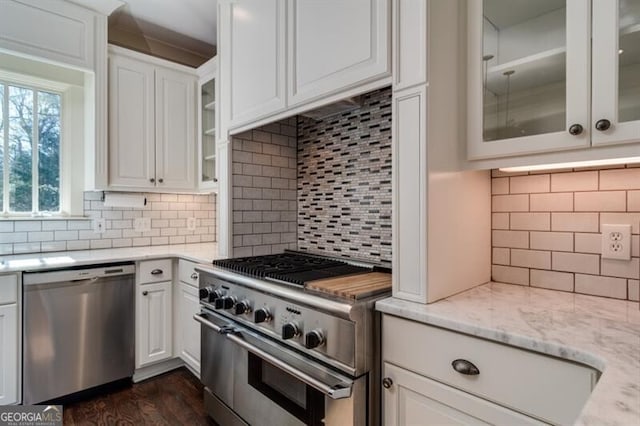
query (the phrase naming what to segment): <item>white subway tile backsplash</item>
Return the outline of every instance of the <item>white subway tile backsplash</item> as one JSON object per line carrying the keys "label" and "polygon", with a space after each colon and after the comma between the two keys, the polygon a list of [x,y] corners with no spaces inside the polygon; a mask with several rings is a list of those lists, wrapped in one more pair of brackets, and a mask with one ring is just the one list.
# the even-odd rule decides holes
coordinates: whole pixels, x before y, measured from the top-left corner
{"label": "white subway tile backsplash", "polygon": [[524,231],[513,231],[493,230],[492,235],[493,247],[516,248],[529,248],[529,233]]}
{"label": "white subway tile backsplash", "polygon": [[574,233],[575,247],[575,252],[582,253],[586,253],[601,254],[601,241],[602,237],[600,233]]}
{"label": "white subway tile backsplash", "polygon": [[628,299],[634,301],[640,301],[640,281],[638,280],[630,280],[632,279],[626,281],[628,281]]}
{"label": "white subway tile backsplash", "polygon": [[575,274],[575,292],[585,294],[607,297],[622,299],[627,299],[627,280],[605,276]]}
{"label": "white subway tile backsplash", "polygon": [[640,169],[636,168],[625,168],[627,169],[605,170],[600,171],[600,190],[613,190],[617,189],[624,190],[629,190],[640,189]]}
{"label": "white subway tile backsplash", "polygon": [[503,282],[508,283],[529,286],[529,268],[523,268],[515,267],[496,265],[492,265],[492,279],[499,282]]}
{"label": "white subway tile backsplash", "polygon": [[495,265],[510,265],[510,249],[506,248],[499,248],[495,247],[492,251],[492,263]]}
{"label": "white subway tile backsplash", "polygon": [[610,211],[617,212],[622,212],[626,211],[626,193],[623,191],[599,191],[597,192],[576,192],[574,200],[575,207],[575,211],[594,212],[606,212]]}
{"label": "white subway tile backsplash", "polygon": [[532,287],[536,287],[554,290],[566,291],[570,292],[574,291],[574,274],[568,273],[545,270],[531,269],[530,272],[530,284]]}
{"label": "white subway tile backsplash", "polygon": [[640,212],[636,213],[600,213],[600,224],[630,224],[632,227],[632,234],[640,234]]}
{"label": "white subway tile backsplash", "polygon": [[551,231],[584,232],[598,232],[599,230],[598,213],[577,213],[551,212]]}
{"label": "white subway tile backsplash", "polygon": [[525,212],[529,210],[529,195],[523,194],[519,194],[517,195],[496,195],[492,196],[492,212]]}
{"label": "white subway tile backsplash", "polygon": [[513,230],[525,230],[546,231],[550,230],[551,225],[550,222],[550,213],[510,213],[510,228]]}
{"label": "white subway tile backsplash", "polygon": [[594,191],[598,190],[598,171],[584,171],[582,172],[556,173],[551,173],[551,192],[565,192],[588,191]]}
{"label": "white subway tile backsplash", "polygon": [[530,249],[540,250],[561,251],[572,252],[574,248],[574,234],[570,233],[556,232],[530,232]]}
{"label": "white subway tile backsplash", "polygon": [[634,257],[629,260],[605,259],[601,259],[601,270],[602,275],[617,277],[621,277],[633,279],[640,279],[640,259]]}
{"label": "white subway tile backsplash", "polygon": [[559,252],[552,252],[552,270],[560,271],[581,273],[599,275],[600,267],[600,256],[596,255],[575,253]]}
{"label": "white subway tile backsplash", "polygon": [[[163,240],[151,239],[160,236],[160,228],[166,233],[175,236],[186,227],[186,218],[193,217],[207,219],[207,225],[199,230],[206,234],[206,241],[215,241],[215,195],[167,194],[147,194],[148,205],[142,209],[116,208],[104,207],[102,200],[102,192],[84,192],[84,198],[86,219],[42,219],[0,220],[0,251],[6,254],[30,253],[69,250],[83,250],[101,248],[141,246],[161,244]],[[152,218],[153,229],[144,235],[133,230],[134,218],[144,217]],[[105,218],[106,232],[99,234],[93,231],[92,219],[101,217]],[[191,240],[195,242],[205,241],[199,236],[192,235]],[[182,237],[173,240],[175,244],[179,244],[186,239]]]}
{"label": "white subway tile backsplash", "polygon": [[627,191],[627,211],[630,212],[640,212],[640,190],[638,191]]}
{"label": "white subway tile backsplash", "polygon": [[493,196],[494,195],[498,195],[509,194],[509,179],[508,177],[504,177],[502,178],[498,178],[492,179],[492,183],[491,187]]}
{"label": "white subway tile backsplash", "polygon": [[42,230],[45,231],[54,231],[67,230],[67,221],[63,220],[44,220],[46,221],[42,221]]}
{"label": "white subway tile backsplash", "polygon": [[31,242],[54,241],[54,232],[52,231],[38,231],[34,232],[28,232],[28,241]]}
{"label": "white subway tile backsplash", "polygon": [[542,175],[529,175],[509,178],[510,180],[509,190],[511,194],[526,193],[528,194],[533,193],[544,193],[550,191],[550,177],[547,173]]}
{"label": "white subway tile backsplash", "polygon": [[573,205],[574,193],[538,193],[530,195],[530,211],[535,212],[552,212],[573,211]]}
{"label": "white subway tile backsplash", "polygon": [[551,269],[551,252],[547,251],[526,250],[518,249],[511,249],[511,265],[513,266],[530,268],[541,269]]}
{"label": "white subway tile backsplash", "polygon": [[21,221],[16,221],[14,226],[15,232],[25,232],[42,231],[42,222],[38,220],[30,221],[25,220]]}

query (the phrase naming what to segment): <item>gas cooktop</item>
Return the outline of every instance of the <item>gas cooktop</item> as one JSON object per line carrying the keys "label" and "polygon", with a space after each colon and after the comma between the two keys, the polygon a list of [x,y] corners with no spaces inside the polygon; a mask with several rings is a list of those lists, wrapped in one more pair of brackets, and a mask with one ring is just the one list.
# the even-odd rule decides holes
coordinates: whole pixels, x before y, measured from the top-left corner
{"label": "gas cooktop", "polygon": [[314,255],[309,255],[291,251],[287,251],[280,254],[214,260],[213,265],[247,275],[272,281],[281,282],[302,286],[307,282],[322,279],[362,273],[371,272],[373,267],[358,266],[339,259]]}

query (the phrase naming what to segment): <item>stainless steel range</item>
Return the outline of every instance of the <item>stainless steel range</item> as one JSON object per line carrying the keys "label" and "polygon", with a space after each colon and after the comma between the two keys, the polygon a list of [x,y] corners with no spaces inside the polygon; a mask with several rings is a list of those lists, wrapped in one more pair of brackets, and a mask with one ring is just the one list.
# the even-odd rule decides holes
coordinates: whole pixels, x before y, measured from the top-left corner
{"label": "stainless steel range", "polygon": [[388,291],[353,299],[326,295],[311,291],[305,284],[317,280],[371,272],[375,269],[372,265],[288,251],[282,254],[213,261],[213,267],[199,267],[201,312],[194,318],[202,324],[202,381],[205,386],[205,405],[210,416],[220,425],[331,425],[336,426],[378,424],[380,404],[377,384],[379,372],[379,318],[372,309],[376,300],[388,295]]}

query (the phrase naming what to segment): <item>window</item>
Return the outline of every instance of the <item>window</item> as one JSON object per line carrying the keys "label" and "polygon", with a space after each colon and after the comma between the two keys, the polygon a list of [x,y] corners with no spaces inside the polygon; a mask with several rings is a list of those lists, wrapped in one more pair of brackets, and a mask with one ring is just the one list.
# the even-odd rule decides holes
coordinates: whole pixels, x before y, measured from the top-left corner
{"label": "window", "polygon": [[60,179],[61,126],[62,94],[51,91],[0,81],[0,188],[2,195],[0,199],[0,211],[5,215],[60,213],[61,208]]}

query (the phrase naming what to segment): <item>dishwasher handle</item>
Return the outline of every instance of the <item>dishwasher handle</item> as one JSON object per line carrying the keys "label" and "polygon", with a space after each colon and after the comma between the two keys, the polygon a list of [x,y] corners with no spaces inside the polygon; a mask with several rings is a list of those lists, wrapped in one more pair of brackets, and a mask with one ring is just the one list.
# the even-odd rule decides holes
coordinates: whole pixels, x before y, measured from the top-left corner
{"label": "dishwasher handle", "polygon": [[33,285],[48,284],[68,282],[79,282],[89,280],[95,280],[99,278],[104,278],[118,276],[131,275],[135,275],[135,267],[132,262],[131,264],[107,265],[97,265],[93,267],[66,269],[50,270],[39,272],[36,271],[23,273],[23,286]]}

